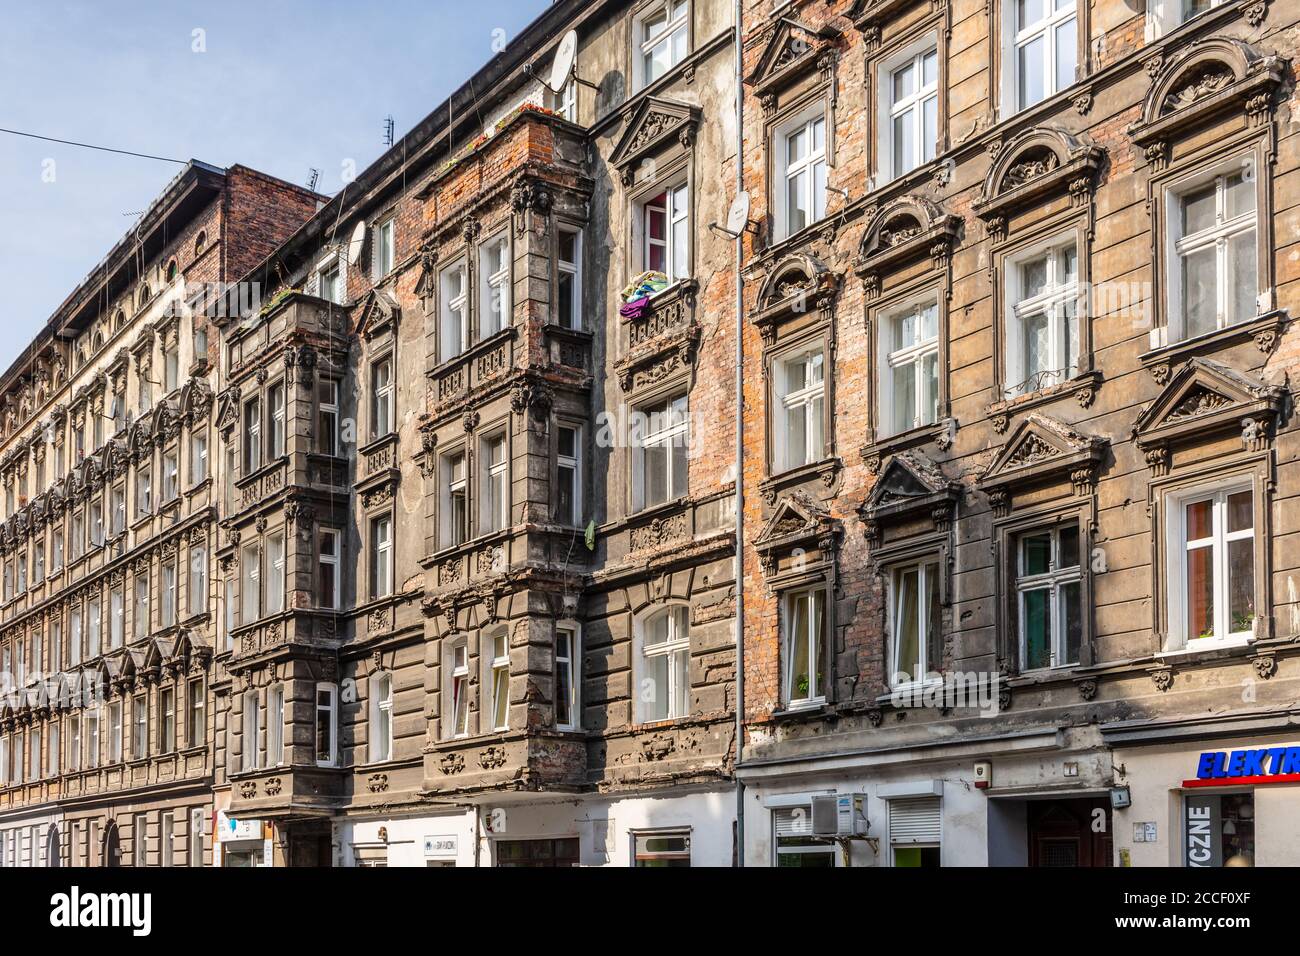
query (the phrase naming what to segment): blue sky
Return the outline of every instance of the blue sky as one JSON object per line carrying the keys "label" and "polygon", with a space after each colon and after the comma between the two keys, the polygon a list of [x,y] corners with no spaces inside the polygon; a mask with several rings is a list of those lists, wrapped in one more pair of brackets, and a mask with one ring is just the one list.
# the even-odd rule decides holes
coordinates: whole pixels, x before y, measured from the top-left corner
{"label": "blue sky", "polygon": [[[193,157],[221,167],[241,163],[304,185],[313,167],[321,169],[320,191],[336,192],[348,159],[361,171],[383,152],[383,117],[393,115],[398,136],[425,117],[474,71],[548,6],[548,0],[278,0],[60,2],[9,0],[0,42],[0,127],[185,160]],[[7,366],[62,301],[135,221],[130,214],[145,209],[181,166],[0,134],[0,287],[6,291],[0,321],[0,369]]]}

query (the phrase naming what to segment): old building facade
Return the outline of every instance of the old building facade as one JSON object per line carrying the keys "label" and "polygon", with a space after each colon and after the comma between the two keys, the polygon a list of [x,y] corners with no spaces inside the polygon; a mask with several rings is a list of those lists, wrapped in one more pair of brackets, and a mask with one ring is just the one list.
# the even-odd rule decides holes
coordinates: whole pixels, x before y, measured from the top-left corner
{"label": "old building facade", "polygon": [[217,742],[223,672],[213,583],[217,512],[213,433],[217,338],[205,315],[191,307],[249,269],[315,211],[314,194],[243,167],[220,169],[192,160],[65,302],[3,379],[3,596],[0,661],[6,680],[0,752],[0,846],[4,865],[204,865],[213,859],[213,786],[221,780]]}
{"label": "old building facade", "polygon": [[[1285,781],[1296,765],[1290,701],[1299,676],[1287,502],[1295,487],[1288,379],[1296,345],[1287,315],[1294,302],[1294,13],[1272,3],[1146,4],[863,1],[748,5],[745,35],[747,187],[755,197],[746,268],[746,430],[758,458],[746,468],[746,659],[745,834],[750,865],[1194,865],[1295,863],[1285,833],[1300,806]],[[860,837],[834,842],[812,836],[815,797],[862,794],[847,832]]]}
{"label": "old building facade", "polygon": [[[1290,727],[1300,665],[1289,502],[1297,485],[1290,385],[1299,150],[1293,119],[1296,16],[1274,1],[1087,5],[1070,0],[560,0],[338,195],[327,201],[244,171],[193,166],[146,217],[146,256],[118,249],[0,383],[4,672],[62,674],[56,695],[13,696],[0,717],[0,862],[310,866],[807,865],[811,866],[1292,864],[1300,744]],[[198,305],[167,292],[178,279],[240,284]],[[273,206],[238,223],[200,200],[223,193],[231,210]],[[574,33],[573,69],[548,86]]]}

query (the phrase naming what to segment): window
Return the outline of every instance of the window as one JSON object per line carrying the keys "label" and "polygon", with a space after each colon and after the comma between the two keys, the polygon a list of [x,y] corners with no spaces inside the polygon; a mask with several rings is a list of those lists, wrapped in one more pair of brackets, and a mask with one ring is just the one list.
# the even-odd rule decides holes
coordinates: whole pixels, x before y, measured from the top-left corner
{"label": "window", "polygon": [[207,563],[206,548],[202,546],[191,546],[189,555],[190,565],[190,570],[188,578],[189,588],[189,600],[188,607],[190,615],[197,615],[205,613],[207,609]]}
{"label": "window", "polygon": [[177,566],[174,559],[163,564],[162,569],[162,627],[172,627],[177,621]]}
{"label": "window", "polygon": [[375,226],[373,270],[375,280],[381,279],[389,274],[394,267],[395,249],[394,235],[395,221],[391,218]]}
{"label": "window", "polygon": [[126,493],[124,485],[119,485],[112,488],[111,496],[110,535],[115,538],[124,532],[126,523]]}
{"label": "window", "polygon": [[1006,0],[1012,9],[1011,20],[1011,68],[1014,93],[1013,112],[1025,109],[1074,84],[1077,58],[1077,24],[1074,0]]}
{"label": "window", "polygon": [[895,569],[891,575],[889,595],[890,629],[891,639],[890,686],[895,687],[924,683],[942,670],[941,610],[938,563],[920,563]]}
{"label": "window", "polygon": [[648,85],[661,77],[684,59],[688,51],[689,35],[688,0],[669,0],[643,16],[637,21],[635,29],[640,51],[640,86]]}
{"label": "window", "polygon": [[942,827],[941,800],[937,797],[892,798],[888,803],[888,824],[891,866],[903,868],[932,868],[941,866],[941,831]]}
{"label": "window", "polygon": [[168,687],[160,690],[159,695],[160,727],[160,753],[171,753],[175,748],[175,688]]}
{"label": "window", "polygon": [[27,568],[28,560],[26,552],[22,552],[18,555],[17,564],[17,588],[19,594],[25,593],[27,586]]}
{"label": "window", "polygon": [[225,446],[224,455],[224,482],[223,495],[224,503],[227,513],[233,513],[235,509],[236,495],[235,481],[238,477],[236,446],[232,443]]}
{"label": "window", "polygon": [[90,535],[90,544],[97,548],[103,546],[105,529],[104,518],[104,508],[102,499],[96,498],[91,503],[89,509],[90,521],[89,525]]}
{"label": "window", "polygon": [[785,238],[824,218],[826,210],[827,161],[826,150],[826,116],[819,112],[814,116],[798,120],[779,134],[777,148],[778,182],[784,190],[783,199],[777,200],[777,239]]}
{"label": "window", "polygon": [[267,538],[267,552],[268,578],[266,584],[266,614],[276,614],[284,610],[286,580],[286,565],[285,538],[283,534],[273,534]]}
{"label": "window", "polygon": [[151,475],[149,467],[143,467],[137,471],[137,517],[151,514],[152,510],[151,481]]}
{"label": "window", "polygon": [[83,636],[82,627],[82,612],[80,606],[74,606],[70,611],[69,666],[76,667],[81,661]]}
{"label": "window", "polygon": [[190,867],[202,867],[204,856],[204,823],[205,815],[202,808],[193,808],[190,813],[189,861]]}
{"label": "window", "polygon": [[467,642],[461,641],[454,646],[451,651],[451,736],[456,737],[468,736],[469,731],[469,671]]}
{"label": "window", "polygon": [[173,812],[165,812],[161,815],[160,832],[160,867],[174,867],[175,816]]}
{"label": "window", "polygon": [[285,389],[284,384],[278,382],[270,387],[268,394],[268,401],[270,413],[270,430],[268,452],[269,459],[273,460],[282,457],[285,453]]}
{"label": "window", "polygon": [[789,705],[798,706],[822,701],[826,698],[825,655],[825,592],[821,589],[810,589],[789,594],[784,597],[784,618],[785,698]]}
{"label": "window", "polygon": [[1080,535],[1078,523],[1072,523],[1063,527],[1028,532],[1019,536],[1016,545],[1016,594],[1021,667],[1028,670],[1077,664],[1083,631],[1081,592]]}
{"label": "window", "polygon": [[561,117],[571,123],[577,123],[577,82],[571,78],[559,92],[550,91],[550,108]]}
{"label": "window", "polygon": [[439,284],[441,304],[441,314],[439,341],[440,345],[440,360],[445,362],[458,355],[464,350],[466,343],[466,318],[468,291],[466,280],[466,265],[461,261],[441,271]]}
{"label": "window", "polygon": [[326,301],[341,305],[343,293],[339,263],[335,260],[319,272],[319,296]]}
{"label": "window", "polygon": [[81,720],[79,716],[69,717],[68,752],[68,770],[75,773],[80,770],[82,765],[81,744]]}
{"label": "window", "polygon": [[100,758],[100,714],[97,706],[92,706],[86,710],[84,717],[86,746],[86,766],[89,770],[99,766]]}
{"label": "window", "polygon": [[190,465],[190,482],[192,486],[200,483],[206,480],[208,473],[208,440],[206,430],[196,430],[191,434]]}
{"label": "window", "polygon": [[188,691],[187,722],[187,745],[192,748],[198,746],[204,742],[206,734],[205,715],[205,688],[202,679],[190,681],[187,686]]}
{"label": "window", "polygon": [[1254,493],[1249,484],[1210,491],[1195,491],[1170,497],[1170,579],[1173,586],[1170,598],[1170,633],[1174,638],[1181,636],[1185,646],[1193,647],[1202,642],[1247,640],[1253,637],[1256,617]]}
{"label": "window", "polygon": [[148,700],[147,695],[139,695],[134,698],[133,707],[134,728],[132,752],[134,759],[140,759],[147,757],[149,752],[148,715]]}
{"label": "window", "polygon": [[889,59],[883,67],[880,88],[883,101],[881,107],[881,161],[889,178],[896,178],[935,158],[938,140],[938,52],[932,40],[927,40],[921,48],[905,50],[902,55]]}
{"label": "window", "polygon": [[393,405],[394,391],[392,358],[390,356],[374,363],[371,367],[371,418],[372,438],[380,438],[393,432]]}
{"label": "window", "polygon": [[178,452],[173,450],[164,454],[163,459],[163,480],[162,493],[164,502],[174,501],[179,495],[178,464]]}
{"label": "window", "polygon": [[386,596],[392,593],[392,581],[393,563],[392,516],[383,515],[373,519],[371,523],[371,575],[370,586],[372,599]]}
{"label": "window", "polygon": [[251,689],[244,692],[243,703],[243,728],[242,732],[243,754],[243,767],[245,771],[258,769],[260,756],[258,743],[259,727],[259,692],[255,689]]}
{"label": "window", "polygon": [[260,551],[254,544],[243,549],[241,559],[242,576],[241,581],[241,624],[249,624],[259,619],[261,615],[260,574]]}
{"label": "window", "polygon": [[244,404],[244,475],[250,475],[261,467],[261,408],[259,399],[252,399]]}
{"label": "window", "polygon": [[509,525],[509,468],[507,436],[503,433],[488,438],[483,441],[482,457],[483,477],[481,533],[488,533],[502,530]]}
{"label": "window", "polygon": [[339,450],[339,391],[337,382],[320,378],[317,383],[317,410],[318,418],[317,451],[326,455],[337,455]]}
{"label": "window", "polygon": [[318,766],[333,766],[336,760],[337,748],[337,729],[335,715],[337,700],[337,686],[331,683],[317,683],[316,688],[315,742],[316,758]]}
{"label": "window", "polygon": [[121,584],[112,588],[110,592],[110,648],[115,649],[121,646],[124,640],[125,618],[125,588]]}
{"label": "window", "polygon": [[634,866],[638,868],[689,868],[691,864],[690,845],[691,838],[689,832],[678,832],[674,833],[634,834]]}
{"label": "window", "polygon": [[688,188],[684,182],[661,193],[642,205],[641,214],[643,233],[643,262],[646,269],[664,273],[673,281],[689,278],[689,221]]}
{"label": "window", "polygon": [[882,351],[880,408],[882,436],[892,435],[935,423],[938,417],[939,391],[939,338],[938,305],[933,299],[924,299],[885,316],[881,324]]}
{"label": "window", "polygon": [[508,236],[503,234],[490,240],[480,248],[480,273],[482,277],[480,337],[488,337],[502,330],[511,323],[511,274],[510,245]]}
{"label": "window", "polygon": [[777,363],[778,402],[781,418],[775,429],[775,471],[780,472],[822,460],[825,456],[824,433],[824,396],[825,392],[823,352],[820,343],[816,348],[798,353]]}
{"label": "window", "polygon": [[441,463],[442,478],[441,499],[440,545],[444,548],[459,545],[467,539],[468,491],[465,452],[458,452],[442,456]]}
{"label": "window", "polygon": [[580,669],[578,653],[578,633],[575,627],[563,625],[556,627],[555,648],[555,719],[557,730],[576,730],[580,725]]}
{"label": "window", "polygon": [[142,370],[138,377],[138,386],[137,399],[139,414],[142,415],[150,410],[152,401],[151,388],[151,383]]}
{"label": "window", "polygon": [[274,685],[267,690],[267,706],[266,751],[268,766],[278,766],[284,762],[284,685]]}
{"label": "window", "polygon": [[39,538],[35,541],[32,557],[32,583],[34,586],[42,583],[45,575],[45,544],[43,538]]}
{"label": "window", "polygon": [[686,606],[672,606],[653,613],[643,621],[641,639],[642,669],[638,697],[640,704],[640,720],[644,722],[681,717],[688,713],[689,684],[689,657],[690,645]]}
{"label": "window", "polygon": [[682,395],[640,409],[633,422],[633,508],[637,511],[681,497],[687,493],[688,461],[688,435],[687,397]]}
{"label": "window", "polygon": [[[1179,835],[1185,848],[1184,858],[1186,867],[1211,868],[1255,865],[1257,834],[1257,810],[1254,791],[1248,790],[1219,795],[1184,790],[1183,834]],[[1271,757],[1271,771],[1276,774],[1282,757]]]}
{"label": "window", "polygon": [[393,690],[392,675],[388,673],[381,673],[370,677],[370,697],[369,758],[371,763],[384,762],[392,759],[392,730]]}
{"label": "window", "polygon": [[146,840],[147,830],[147,815],[141,814],[135,817],[133,825],[133,867],[145,867],[147,863],[147,844]]}
{"label": "window", "polygon": [[507,632],[499,631],[491,639],[492,654],[491,663],[492,711],[493,729],[500,731],[508,729],[509,719],[509,702],[510,658]]}
{"label": "window", "polygon": [[86,606],[87,654],[90,659],[100,655],[102,648],[101,638],[102,634],[102,605],[99,596],[89,600]]}
{"label": "window", "polygon": [[557,293],[555,322],[566,329],[578,329],[583,328],[581,270],[582,232],[575,229],[559,227],[557,237]]}
{"label": "window", "polygon": [[122,762],[123,756],[122,750],[123,744],[123,721],[122,704],[119,699],[108,703],[108,718],[107,722],[108,744],[108,764],[117,764]]}
{"label": "window", "polygon": [[163,354],[164,364],[164,390],[169,393],[175,390],[179,384],[179,349],[177,340],[173,336],[171,340],[164,348]]}
{"label": "window", "polygon": [[57,777],[61,774],[61,762],[60,725],[56,722],[50,722],[49,727],[48,752],[48,776]]}
{"label": "window", "polygon": [[1007,382],[1005,391],[1008,397],[1032,393],[1068,380],[1078,373],[1079,341],[1078,304],[1079,295],[1077,244],[1072,236],[1068,241],[1022,254],[1007,263],[1008,279],[1007,346]]}
{"label": "window", "polygon": [[318,582],[317,603],[318,607],[329,609],[339,609],[341,601],[341,580],[340,576],[341,538],[339,531],[332,529],[320,529],[318,536]]}
{"label": "window", "polygon": [[1244,161],[1207,179],[1203,177],[1176,192],[1172,211],[1174,274],[1170,296],[1175,326],[1181,311],[1182,337],[1190,338],[1252,318],[1257,314],[1258,284],[1256,222],[1256,182],[1248,161]]}
{"label": "window", "polygon": [[11,781],[11,776],[10,772],[11,762],[10,739],[8,735],[0,736],[0,786],[8,786]]}
{"label": "window", "polygon": [[557,486],[555,498],[557,522],[570,526],[579,526],[583,515],[582,466],[582,431],[579,427],[560,425],[557,431]]}
{"label": "window", "polygon": [[52,532],[52,563],[51,570],[56,573],[62,569],[64,562],[64,537],[62,529],[58,528]]}
{"label": "window", "polygon": [[138,574],[134,580],[134,605],[133,638],[138,639],[146,637],[150,631],[149,610],[149,601],[150,597],[148,576],[144,574]]}

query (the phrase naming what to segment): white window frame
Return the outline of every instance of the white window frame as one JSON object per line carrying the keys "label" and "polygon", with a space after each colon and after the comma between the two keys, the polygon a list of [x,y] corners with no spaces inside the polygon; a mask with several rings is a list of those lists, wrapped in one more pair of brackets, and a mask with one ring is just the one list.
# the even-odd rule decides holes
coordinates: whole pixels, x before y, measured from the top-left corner
{"label": "white window frame", "polygon": [[[451,264],[439,272],[439,362],[446,362],[461,354],[468,345],[469,282],[466,261],[462,259]],[[452,286],[454,280],[458,285]]]}
{"label": "white window frame", "polygon": [[[820,104],[778,128],[775,136],[776,186],[781,192],[774,197],[775,223],[775,240],[780,241],[824,219],[826,214],[829,161],[829,126],[827,110]],[[796,227],[790,189],[794,181],[802,181],[810,204],[808,221]],[[792,162],[790,156],[791,140],[803,133],[806,151]],[[817,146],[816,127],[821,126],[821,146]]]}
{"label": "white window frame", "polygon": [[[324,767],[336,766],[338,761],[338,721],[337,716],[338,688],[336,684],[328,682],[318,682],[315,686],[313,732],[313,750],[316,756],[316,765]],[[320,759],[319,731],[322,712],[326,713],[327,727],[329,734],[329,760]],[[328,702],[324,704],[320,703],[322,690],[328,695]]]}
{"label": "white window frame", "polygon": [[[781,595],[781,643],[783,700],[790,709],[818,706],[827,700],[827,688],[820,684],[829,680],[825,635],[829,622],[827,618],[829,611],[826,588],[821,585],[786,592]],[[807,598],[806,648],[809,664],[809,685],[806,693],[800,694],[795,685],[794,624],[795,610],[800,598]],[[817,612],[819,603],[821,612],[821,626],[817,627]],[[822,673],[818,674],[818,662]]]}
{"label": "white window frame", "polygon": [[[684,496],[689,489],[689,473],[690,409],[688,396],[683,392],[661,398],[637,408],[633,418],[632,450],[633,454],[633,512],[639,512]],[[662,445],[667,450],[664,461],[667,493],[662,501],[648,499],[646,449]],[[679,456],[685,459],[684,487],[677,488],[674,482],[674,465]]]}
{"label": "white window frame", "polygon": [[[932,674],[928,669],[930,650],[928,643],[928,628],[929,616],[926,604],[930,590],[930,577],[941,575],[941,564],[938,558],[931,556],[919,560],[897,565],[889,569],[887,588],[889,686],[894,689],[920,687],[942,680],[942,674]],[[916,637],[919,660],[905,664],[899,660],[901,649],[899,638],[898,602],[902,575],[913,570],[917,571],[918,633]],[[940,576],[936,583],[936,599],[942,604],[943,581]],[[916,664],[921,664],[925,674],[918,678]],[[908,674],[909,681],[899,680],[901,674]]]}
{"label": "white window frame", "polygon": [[268,403],[270,414],[269,450],[268,461],[274,461],[284,456],[286,444],[286,388],[282,380],[272,384],[268,389]]}
{"label": "white window frame", "polygon": [[[780,473],[822,461],[826,456],[826,359],[824,343],[818,339],[814,344],[782,357],[776,363],[777,404],[781,410],[781,419],[775,426],[776,458],[774,472]],[[794,449],[791,420],[800,416],[803,420],[804,448]],[[803,365],[805,386],[793,390],[789,388],[790,370],[797,365]],[[818,377],[813,381],[814,372]]]}
{"label": "white window frame", "polygon": [[[396,389],[394,356],[390,353],[375,360],[370,364],[371,400],[371,417],[372,439],[378,439],[393,433],[395,418],[395,399]],[[387,368],[387,381],[381,381],[380,371]]]}
{"label": "white window frame", "polygon": [[[319,569],[327,566],[332,568],[333,592],[328,597],[330,602],[320,606],[333,610],[339,610],[341,603],[341,574],[342,568],[341,557],[342,535],[338,529],[321,527],[318,531],[317,557],[318,561],[317,596],[321,596],[321,583],[324,576]],[[333,540],[333,553],[327,555],[320,544],[327,538]]]}
{"label": "white window frame", "polygon": [[[1031,394],[1062,384],[1078,376],[1085,307],[1079,277],[1082,261],[1082,251],[1076,232],[1067,231],[1007,257],[1003,264],[1005,279],[1004,358],[1005,368],[1004,397],[1009,398]],[[1048,350],[1052,366],[1030,374],[1025,367],[1026,321],[1044,315],[1048,318]],[[1041,259],[1046,259],[1047,269],[1043,291],[1031,297],[1025,297],[1025,266]],[[1065,264],[1066,252],[1072,249],[1074,253],[1074,276],[1070,277]],[[1073,339],[1072,343],[1070,307],[1073,307]]]}
{"label": "white window frame", "polygon": [[189,590],[188,601],[188,611],[191,616],[202,614],[207,610],[207,558],[206,547],[202,545],[191,546],[189,554],[190,570],[188,577]]}
{"label": "white window frame", "polygon": [[[480,338],[486,338],[496,334],[512,324],[512,298],[511,293],[512,249],[508,231],[493,235],[479,246],[479,272],[481,280],[480,299]],[[492,259],[497,251],[501,251],[501,266],[495,270],[491,270]],[[499,308],[492,308],[495,301]]]}
{"label": "white window frame", "polygon": [[382,279],[391,273],[395,265],[395,217],[390,217],[377,223],[374,227],[375,234],[374,239],[375,246],[374,259],[374,280]]}
{"label": "white window frame", "polygon": [[150,612],[150,582],[146,573],[142,573],[135,576],[133,588],[133,639],[138,640],[147,637],[151,631]]}
{"label": "white window frame", "polygon": [[391,760],[393,755],[393,676],[391,672],[381,672],[371,676],[369,682],[370,712],[368,733],[369,763],[383,763]]}
{"label": "white window frame", "polygon": [[[584,327],[582,308],[582,273],[583,229],[560,225],[557,231],[556,264],[557,270],[556,317],[557,324],[566,329],[578,330]],[[566,316],[560,313],[559,285],[568,279],[572,291],[570,314]],[[561,239],[566,236],[572,236],[574,243],[574,259],[570,261],[563,258]]]}
{"label": "white window frame", "polygon": [[278,614],[284,610],[285,602],[287,558],[287,544],[286,537],[282,532],[268,535],[266,552],[267,558],[268,579],[266,585],[265,614]]}
{"label": "white window frame", "polygon": [[[1166,495],[1165,510],[1169,536],[1167,542],[1169,591],[1168,596],[1170,644],[1172,650],[1194,650],[1247,644],[1255,639],[1254,624],[1259,621],[1262,609],[1256,605],[1251,630],[1232,631],[1230,619],[1230,590],[1228,546],[1233,541],[1249,539],[1255,542],[1252,552],[1252,601],[1257,604],[1260,593],[1258,550],[1260,543],[1258,531],[1257,483],[1248,475],[1221,482],[1172,491]],[[1213,574],[1215,625],[1214,637],[1192,637],[1189,629],[1186,563],[1190,550],[1211,547]],[[1186,540],[1186,506],[1207,500],[1212,501],[1212,537],[1191,542]],[[1227,529],[1227,498],[1244,491],[1251,494],[1252,528],[1231,533]]]}
{"label": "white window frame", "polygon": [[207,479],[209,473],[208,466],[208,436],[205,428],[196,428],[191,432],[190,467],[191,471],[190,480],[191,487],[198,485]]}
{"label": "white window frame", "polygon": [[[447,548],[459,546],[469,539],[469,502],[468,497],[469,477],[468,473],[469,457],[465,448],[461,447],[440,456],[441,489],[439,497],[439,548]],[[452,505],[453,500],[459,494],[463,502],[458,520]]]}
{"label": "white window frame", "polygon": [[148,757],[150,752],[149,715],[149,696],[147,692],[132,698],[133,735],[132,748],[132,758],[138,760]]}
{"label": "white window frame", "polygon": [[254,397],[245,402],[241,411],[243,418],[244,461],[245,475],[251,475],[262,467],[261,424],[262,413],[260,397]]}
{"label": "white window frame", "polygon": [[490,643],[492,654],[489,665],[490,671],[490,684],[492,696],[492,706],[491,717],[493,730],[499,732],[509,730],[510,678],[510,657],[509,634],[506,629],[500,629],[486,636]]}
{"label": "white window frame", "polygon": [[[637,715],[639,723],[647,723],[679,719],[689,714],[691,704],[689,607],[681,604],[659,605],[637,618],[636,623],[638,685],[637,690]],[[666,713],[657,714],[650,709],[657,701],[657,687],[654,696],[650,696],[652,682],[652,659],[661,656],[667,659]],[[667,640],[654,644],[648,644],[646,638],[651,624],[665,615],[668,619]],[[684,665],[681,655],[685,651]]]}
{"label": "white window frame", "polygon": [[468,642],[462,639],[451,646],[448,653],[449,679],[449,688],[448,699],[450,706],[448,714],[450,738],[461,738],[469,736],[469,711],[470,675]]}
{"label": "white window frame", "polygon": [[258,689],[251,688],[243,694],[242,711],[242,766],[244,771],[256,770],[260,768],[260,698]]}
{"label": "white window frame", "polygon": [[[1204,336],[1251,320],[1259,314],[1259,292],[1258,236],[1260,205],[1255,179],[1258,172],[1254,153],[1235,156],[1169,185],[1165,193],[1168,242],[1167,262],[1168,266],[1167,300],[1170,310],[1170,337],[1173,342],[1197,337],[1190,333],[1185,298],[1186,256],[1211,248],[1215,249],[1217,307],[1215,328],[1195,334]],[[1227,254],[1230,240],[1248,233],[1254,233],[1255,272],[1248,277],[1255,290],[1255,311],[1249,315],[1236,317],[1229,314],[1233,304],[1229,285],[1238,272]],[[1215,185],[1216,222],[1213,227],[1188,235],[1183,234],[1183,203],[1188,194],[1199,191],[1210,183]],[[1226,204],[1226,179],[1235,173],[1241,173],[1250,191],[1252,211],[1228,218]]]}
{"label": "white window frame", "polygon": [[[934,160],[942,134],[940,127],[939,80],[941,68],[937,38],[934,34],[928,34],[882,62],[877,73],[878,91],[879,157],[878,166],[883,182],[890,182]],[[895,120],[911,114],[913,126],[912,165],[904,167],[896,161]],[[897,73],[908,68],[913,69],[914,91],[898,100],[894,96],[894,78]],[[926,143],[925,112],[927,103],[932,103],[935,115],[935,138],[933,143]],[[934,55],[935,80],[929,83],[925,81],[925,63],[929,55]]]}
{"label": "white window frame", "polygon": [[[652,250],[657,247],[663,249],[663,274],[668,277],[670,285],[690,277],[691,272],[690,207],[691,200],[689,183],[683,178],[656,190],[654,195],[637,203],[638,225],[641,231],[640,248],[643,270],[652,270]],[[652,239],[651,219],[656,216],[663,217],[663,239]],[[680,210],[674,199],[681,195]]]}
{"label": "white window frame", "polygon": [[177,624],[178,619],[178,568],[175,560],[170,560],[163,563],[162,568],[161,596],[162,600],[162,619],[161,623],[164,628]]}
{"label": "white window frame", "polygon": [[281,766],[284,762],[284,717],[285,689],[283,684],[275,684],[267,689],[266,762],[268,766]]}
{"label": "white window frame", "polygon": [[[637,54],[634,58],[636,89],[640,90],[669,73],[691,53],[690,20],[691,0],[665,0],[639,13],[634,21],[634,34]],[[655,56],[661,47],[667,51],[667,62],[657,74],[654,68]],[[663,13],[665,22],[662,29],[651,34],[648,20]]]}
{"label": "white window frame", "polygon": [[[1007,87],[1002,99],[1006,109],[1004,119],[1049,99],[1078,80],[1078,30],[1080,26],[1077,0],[1066,3],[1062,9],[1057,10],[1055,0],[1042,0],[1045,10],[1042,19],[1023,26],[1018,23],[1016,0],[1004,0],[1003,15],[1005,40],[1003,47],[1006,64],[1002,72]],[[1031,103],[1022,102],[1020,94],[1019,50],[1040,38],[1043,44],[1043,97]],[[1076,38],[1072,53],[1075,58],[1074,77],[1066,87],[1057,88],[1057,33],[1072,19],[1075,23]]]}
{"label": "white window frame", "polygon": [[244,547],[241,552],[240,585],[240,625],[248,625],[262,617],[261,585],[261,550],[255,543]]}
{"label": "white window frame", "polygon": [[[938,297],[932,292],[926,292],[882,313],[879,325],[880,374],[878,407],[880,411],[879,435],[886,437],[935,424],[938,418],[938,407],[931,408],[926,370],[929,359],[934,356],[936,407],[940,401],[942,376],[939,367],[941,320]],[[896,422],[898,411],[895,401],[895,378],[899,370],[911,365],[913,372],[913,406],[916,412],[907,424]],[[925,339],[918,338],[913,344],[895,348],[897,325],[910,316],[920,330],[927,311],[933,309],[935,334]]]}
{"label": "white window frame", "polygon": [[[569,515],[557,514],[557,521],[565,526],[574,527],[580,526],[584,515],[583,500],[583,481],[582,464],[584,453],[582,426],[561,421],[557,426],[557,484],[562,484],[560,476],[566,469],[572,476],[571,500],[573,504]],[[566,431],[574,435],[574,456],[566,455],[559,451],[559,436]],[[556,500],[557,508],[561,498],[557,488]]]}
{"label": "white window frame", "polygon": [[370,525],[372,561],[370,571],[371,599],[389,596],[393,590],[394,523],[392,514],[383,514],[372,517]]}
{"label": "white window frame", "polygon": [[[581,729],[581,689],[582,677],[581,668],[582,658],[580,625],[575,622],[562,622],[556,625],[555,662],[555,697],[557,704],[563,699],[568,709],[569,719],[561,721],[558,708],[556,714],[556,730],[575,731]],[[561,634],[567,642],[567,648],[562,652]],[[567,679],[563,676],[567,672]]]}
{"label": "white window frame", "polygon": [[[509,527],[511,506],[510,495],[510,440],[506,430],[488,435],[481,440],[480,458],[482,471],[482,486],[480,508],[480,534],[496,533]],[[501,461],[495,461],[493,456],[498,447],[502,453]],[[493,501],[494,495],[498,497],[495,508]]]}
{"label": "white window frame", "polygon": [[317,451],[321,453],[336,456],[340,450],[339,441],[340,408],[339,397],[339,384],[336,380],[320,378],[317,382],[318,413],[317,418]]}

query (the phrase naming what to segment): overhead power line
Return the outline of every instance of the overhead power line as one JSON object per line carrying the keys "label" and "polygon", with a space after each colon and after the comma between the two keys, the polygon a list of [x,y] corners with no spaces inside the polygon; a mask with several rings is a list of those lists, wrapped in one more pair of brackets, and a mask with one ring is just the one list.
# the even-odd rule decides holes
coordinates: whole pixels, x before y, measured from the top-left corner
{"label": "overhead power line", "polygon": [[103,146],[82,142],[45,136],[29,132],[4,128],[0,128],[0,133],[5,133],[13,135],[84,148],[182,165],[187,165],[188,161]]}

